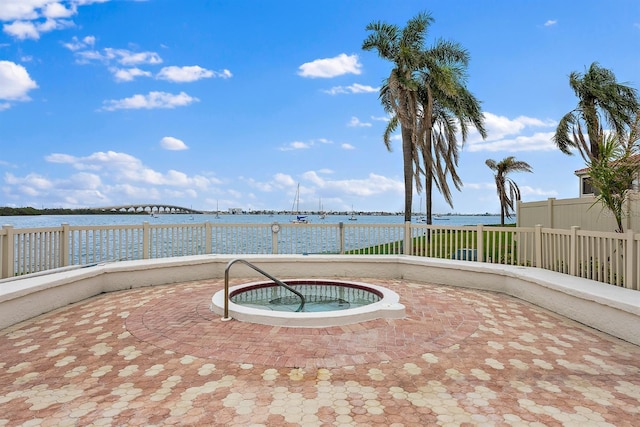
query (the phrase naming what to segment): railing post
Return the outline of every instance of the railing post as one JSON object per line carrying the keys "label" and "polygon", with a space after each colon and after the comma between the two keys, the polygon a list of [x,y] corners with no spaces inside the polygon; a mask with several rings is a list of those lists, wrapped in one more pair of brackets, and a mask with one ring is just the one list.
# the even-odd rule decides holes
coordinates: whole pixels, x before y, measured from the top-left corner
{"label": "railing post", "polygon": [[14,239],[13,226],[9,225],[3,225],[2,229],[7,231],[2,241],[2,247],[1,249],[2,257],[0,269],[1,274],[0,278],[6,278],[14,276]]}
{"label": "railing post", "polygon": [[485,259],[484,254],[484,233],[483,228],[484,228],[482,224],[478,224],[477,227],[476,245],[477,251],[477,258],[478,262],[484,262]]}
{"label": "railing post", "polygon": [[151,239],[150,232],[151,230],[148,221],[144,221],[143,224],[143,253],[142,258],[145,259],[149,259],[150,247],[150,243]]}
{"label": "railing post", "polygon": [[405,221],[404,228],[404,234],[403,253],[404,255],[408,255],[412,254],[412,250],[411,245],[412,241],[411,230],[411,222],[409,221]]}
{"label": "railing post", "polygon": [[277,255],[278,253],[278,234],[280,230],[280,225],[276,222],[275,222],[271,225],[272,239],[272,254]]}
{"label": "railing post", "polygon": [[570,240],[569,273],[570,275],[575,276],[577,275],[578,265],[578,240],[577,231],[581,228],[578,226],[572,226],[571,229]]}
{"label": "railing post", "polygon": [[635,234],[633,230],[628,229],[626,232],[626,252],[624,255],[626,258],[626,264],[624,282],[624,287],[631,289],[640,290],[640,285],[638,282],[638,268],[635,261],[637,254],[636,256]]}
{"label": "railing post", "polygon": [[70,248],[71,250],[70,240],[72,237],[69,224],[64,222],[61,226],[62,227],[60,239],[60,250],[61,258],[60,262],[62,267],[70,265]]}
{"label": "railing post", "polygon": [[205,223],[205,254],[211,254],[212,252],[212,224],[208,221],[206,222]]}
{"label": "railing post", "polygon": [[344,224],[343,222],[339,222],[339,231],[338,229],[339,237],[339,252],[342,256],[345,252],[345,233]]}
{"label": "railing post", "polygon": [[535,249],[534,265],[533,266],[541,269],[543,265],[542,260],[542,225],[538,224],[535,227],[534,241]]}

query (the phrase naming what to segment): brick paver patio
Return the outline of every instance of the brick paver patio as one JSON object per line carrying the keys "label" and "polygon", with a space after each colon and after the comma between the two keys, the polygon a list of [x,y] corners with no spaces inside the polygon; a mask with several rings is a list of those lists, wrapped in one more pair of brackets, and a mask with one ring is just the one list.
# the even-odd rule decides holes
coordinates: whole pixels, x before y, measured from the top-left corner
{"label": "brick paver patio", "polygon": [[406,320],[377,320],[344,327],[297,329],[222,321],[208,309],[211,296],[223,286],[220,279],[105,294],[52,312],[0,331],[0,425],[15,426],[117,425],[324,426],[520,425],[633,426],[640,420],[640,348],[516,299],[500,294],[406,281],[357,278],[395,290],[407,308]]}

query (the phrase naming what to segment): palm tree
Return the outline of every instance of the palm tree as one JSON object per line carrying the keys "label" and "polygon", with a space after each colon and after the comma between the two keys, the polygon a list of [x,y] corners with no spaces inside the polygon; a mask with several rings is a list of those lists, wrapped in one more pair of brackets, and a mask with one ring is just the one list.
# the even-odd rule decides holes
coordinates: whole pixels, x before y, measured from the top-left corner
{"label": "palm tree", "polygon": [[515,181],[507,176],[510,172],[532,172],[531,166],[526,162],[516,160],[514,156],[509,156],[498,162],[492,159],[487,159],[485,163],[489,168],[495,172],[495,181],[497,193],[500,201],[501,209],[501,225],[504,225],[505,218],[511,218],[510,210],[514,210],[514,203],[520,200],[520,190]]}
{"label": "palm tree", "polygon": [[[380,57],[391,61],[394,65],[380,92],[380,99],[386,112],[393,115],[394,119],[388,124],[392,126],[400,125],[402,139],[403,161],[403,170],[405,190],[405,198],[404,215],[405,221],[411,221],[412,201],[414,171],[413,163],[418,132],[418,109],[417,94],[419,85],[417,72],[425,65],[424,56],[424,43],[428,27],[434,21],[430,14],[423,12],[408,21],[406,27],[402,29],[397,26],[381,22],[373,22],[366,26],[366,30],[371,32],[363,42],[362,49],[367,51],[375,49]],[[389,126],[385,132],[385,145],[391,150]]]}
{"label": "palm tree", "polygon": [[616,232],[623,233],[624,231],[622,220],[625,215],[625,204],[629,201],[630,192],[633,188],[633,182],[638,176],[640,169],[640,155],[638,151],[638,147],[635,143],[638,139],[638,133],[631,132],[628,141],[623,141],[618,135],[611,133],[604,136],[599,148],[600,158],[588,161],[589,174],[593,187],[597,190],[595,203],[599,202],[613,214],[617,227]]}
{"label": "palm tree", "polygon": [[[613,72],[600,66],[594,61],[585,74],[572,72],[569,77],[569,83],[579,100],[576,108],[563,116],[558,125],[553,139],[560,150],[566,154],[571,154],[570,148],[576,148],[586,161],[600,158],[599,147],[602,137],[602,130],[603,121],[609,125],[615,133],[621,135],[625,133],[625,129],[631,125],[635,115],[640,108],[637,92],[634,88],[617,82]],[[585,138],[584,131],[586,127],[588,142]]]}
{"label": "palm tree", "polygon": [[[422,155],[425,179],[426,207],[427,224],[432,224],[432,193],[434,184],[448,204],[453,207],[451,191],[448,182],[448,175],[457,190],[461,190],[462,182],[457,173],[459,150],[464,144],[468,136],[469,126],[475,127],[482,137],[487,137],[480,103],[466,87],[465,73],[468,58],[466,52],[455,44],[448,44],[445,56],[442,48],[432,50],[432,56],[441,59],[432,63],[428,71],[423,71],[423,80],[418,94],[423,113],[419,149]],[[457,135],[459,131],[462,138],[461,144],[458,144]]]}

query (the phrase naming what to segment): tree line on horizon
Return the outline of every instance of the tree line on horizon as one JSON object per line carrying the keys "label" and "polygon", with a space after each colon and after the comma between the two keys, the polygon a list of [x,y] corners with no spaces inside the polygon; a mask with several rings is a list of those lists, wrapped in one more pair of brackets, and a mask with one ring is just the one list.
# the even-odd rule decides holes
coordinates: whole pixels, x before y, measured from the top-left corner
{"label": "tree line on horizon", "polygon": [[[449,180],[459,192],[463,184],[457,172],[460,150],[466,141],[470,128],[475,128],[483,139],[487,137],[481,103],[466,87],[467,69],[470,58],[469,53],[458,43],[439,39],[431,47],[424,47],[428,29],[435,19],[427,12],[422,12],[409,20],[404,28],[379,21],[372,22],[365,27],[369,34],[361,45],[364,51],[377,51],[379,57],[391,62],[393,67],[381,85],[379,100],[390,119],[383,135],[384,145],[391,151],[391,136],[399,127],[402,141],[405,222],[411,220],[414,181],[418,194],[424,187],[426,198],[426,224],[432,224],[432,194],[434,186],[453,209]],[[584,74],[572,71],[568,82],[578,98],[578,106],[560,119],[553,138],[554,142],[563,153],[572,155],[575,149],[581,154],[590,170],[591,183],[597,191],[596,200],[612,211],[617,221],[618,231],[622,232],[623,207],[639,169],[640,107],[637,91],[630,86],[617,82],[614,73],[594,62]],[[510,217],[516,203],[520,198],[520,191],[515,181],[507,175],[514,172],[534,172],[529,164],[512,156],[499,161],[487,159],[485,163],[493,172],[501,210],[501,224]],[[603,123],[608,124],[612,130],[604,130]]]}
{"label": "tree line on horizon", "polygon": [[0,216],[27,216],[50,215],[83,215],[106,214],[130,214],[143,213],[148,215],[148,212],[132,212],[110,211],[106,212],[102,210],[93,208],[76,208],[72,209],[68,208],[47,208],[39,209],[31,207],[21,207],[17,208],[11,207],[0,207]]}

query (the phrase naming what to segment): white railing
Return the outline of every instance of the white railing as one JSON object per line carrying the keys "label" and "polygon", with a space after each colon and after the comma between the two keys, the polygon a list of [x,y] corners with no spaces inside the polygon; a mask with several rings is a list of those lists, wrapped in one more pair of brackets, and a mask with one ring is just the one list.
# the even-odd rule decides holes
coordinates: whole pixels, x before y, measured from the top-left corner
{"label": "white railing", "polygon": [[398,254],[537,267],[633,289],[640,290],[638,267],[640,263],[640,235],[630,231],[623,234],[587,231],[574,227],[569,230],[534,227],[451,226],[417,224],[281,224],[278,229],[272,229],[271,224],[186,224],[162,225],[145,223],[140,225],[94,226],[70,226],[64,223],[60,227],[25,229],[14,229],[11,225],[0,228],[0,279],[71,266],[81,266],[107,262],[208,254]]}

